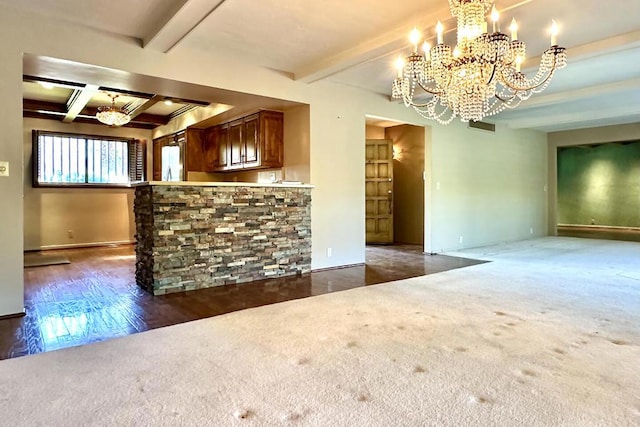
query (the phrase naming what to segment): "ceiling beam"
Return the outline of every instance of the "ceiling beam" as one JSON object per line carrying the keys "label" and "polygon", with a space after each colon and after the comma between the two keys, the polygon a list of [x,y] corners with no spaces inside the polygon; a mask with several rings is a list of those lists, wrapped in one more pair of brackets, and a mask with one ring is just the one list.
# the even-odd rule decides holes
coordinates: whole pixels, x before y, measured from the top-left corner
{"label": "ceiling beam", "polygon": [[23,102],[23,111],[29,111],[33,112],[44,111],[55,113],[66,114],[67,110],[65,105],[53,102],[24,99]]}
{"label": "ceiling beam", "polygon": [[192,111],[198,107],[194,105],[186,105],[178,109],[169,115],[169,120],[171,120],[181,115],[189,112]]}
{"label": "ceiling beam", "polygon": [[546,106],[589,98],[598,97],[605,95],[640,89],[640,77],[633,79],[581,88],[567,91],[552,93],[544,95],[536,95],[518,106],[518,110],[524,110],[544,106]]}
{"label": "ceiling beam", "polygon": [[[442,22],[445,28],[445,33],[454,32],[457,27],[455,18],[451,17],[449,7],[445,6],[426,15],[419,19],[414,16],[402,23],[392,30],[372,39],[363,42],[336,54],[307,65],[294,72],[294,80],[310,83],[324,79],[345,70],[367,62],[376,60],[394,53],[405,51],[408,45],[407,34],[411,28],[416,27],[425,34],[432,34],[435,39],[435,24],[438,19]],[[535,0],[508,0],[502,2],[500,11],[503,12],[520,7]],[[443,15],[450,18],[442,19]]]}
{"label": "ceiling beam", "polygon": [[83,110],[94,95],[98,92],[100,86],[87,84],[81,89],[75,89],[72,93],[66,104],[67,112],[62,122],[68,123],[73,122],[77,115]]}
{"label": "ceiling beam", "polygon": [[[62,114],[33,111],[23,110],[23,117],[29,118],[33,118],[50,120],[61,121],[62,117]],[[123,126],[127,127],[143,129],[153,129],[158,126],[156,124],[136,122],[133,121]],[[76,123],[99,124],[99,123],[95,117],[78,116],[74,121]]]}
{"label": "ceiling beam", "polygon": [[53,85],[57,87],[75,90],[76,89],[81,89],[84,85],[82,84],[64,81],[56,79],[46,78],[42,77],[38,77],[27,75],[23,75],[23,81],[42,84],[43,83],[48,83]]}
{"label": "ceiling beam", "polygon": [[144,38],[142,44],[144,48],[156,50],[167,53],[179,43],[219,7],[223,4],[225,0],[182,0],[177,3],[175,8],[165,18],[160,25]]}
{"label": "ceiling beam", "polygon": [[567,49],[567,53],[570,61],[577,61],[589,59],[600,56],[640,47],[640,30],[635,31],[604,39]]}
{"label": "ceiling beam", "polygon": [[[640,47],[640,30],[638,30],[585,44],[569,48],[567,48],[567,55],[569,63],[573,63],[619,52],[627,50],[636,49]],[[536,71],[536,67],[540,64],[541,56],[527,58],[523,68],[525,74]]]}
{"label": "ceiling beam", "polygon": [[147,100],[136,108],[129,112],[131,119],[135,118],[156,104],[164,99],[164,97],[159,95],[154,95],[153,97]]}
{"label": "ceiling beam", "polygon": [[[53,118],[60,119],[66,117],[67,113],[66,105],[62,104],[45,101],[39,101],[23,99],[23,114],[27,117],[36,117],[35,114],[40,118]],[[161,125],[165,125],[170,121],[170,116],[164,116],[140,112],[136,117],[132,118],[132,122],[147,124],[153,127]],[[76,122],[81,118],[88,119],[96,121],[95,115],[98,109],[94,107],[86,107],[76,115]]]}
{"label": "ceiling beam", "polygon": [[631,106],[627,105],[616,108],[602,109],[596,109],[587,111],[583,110],[562,114],[548,114],[529,117],[500,120],[497,115],[495,120],[506,124],[512,129],[535,128],[549,128],[554,126],[578,123],[584,123],[607,119],[612,119],[622,117],[636,116],[640,117],[640,105],[635,105]]}

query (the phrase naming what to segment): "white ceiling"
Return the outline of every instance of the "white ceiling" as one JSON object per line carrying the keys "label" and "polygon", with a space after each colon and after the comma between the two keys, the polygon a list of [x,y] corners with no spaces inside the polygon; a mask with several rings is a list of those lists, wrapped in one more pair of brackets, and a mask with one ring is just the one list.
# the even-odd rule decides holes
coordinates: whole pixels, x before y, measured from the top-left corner
{"label": "white ceiling", "polygon": [[[250,63],[288,72],[296,79],[310,83],[325,79],[388,95],[394,74],[391,62],[401,52],[406,52],[406,33],[415,26],[426,34],[432,34],[436,20],[440,19],[448,29],[445,40],[452,43],[455,21],[450,17],[447,0],[259,0],[111,0],[107,2],[100,0],[0,0],[0,3],[92,27],[98,30],[138,38],[145,48],[159,50],[169,55],[181,49],[200,50],[204,56],[213,50],[241,55]],[[535,59],[548,45],[548,30],[552,18],[561,25],[560,44],[568,48],[569,65],[558,73],[547,90],[519,108],[496,115],[495,120],[517,127],[551,131],[640,121],[640,0],[498,0],[495,5],[501,12],[503,31],[514,16],[520,24],[519,38],[527,43],[528,69],[534,71]]]}

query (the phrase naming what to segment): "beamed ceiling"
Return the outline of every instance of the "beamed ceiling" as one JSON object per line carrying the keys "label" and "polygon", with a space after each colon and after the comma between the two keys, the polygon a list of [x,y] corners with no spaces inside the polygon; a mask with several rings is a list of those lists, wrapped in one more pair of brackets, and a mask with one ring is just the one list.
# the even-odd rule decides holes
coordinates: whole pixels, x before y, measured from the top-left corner
{"label": "beamed ceiling", "polygon": [[115,101],[116,106],[128,112],[132,120],[125,127],[152,129],[158,126],[168,124],[170,120],[196,108],[210,105],[207,101],[190,100],[155,94],[143,93],[82,83],[65,81],[33,76],[23,75],[23,117],[47,119],[70,123],[70,122],[98,124],[96,116],[99,107],[111,105],[111,96],[116,96]]}
{"label": "beamed ceiling", "polygon": [[[113,0],[107,2],[100,0],[0,0],[0,4],[90,27],[95,30],[138,39],[141,46],[171,55],[186,50],[208,55],[213,51],[240,57],[255,65],[283,71],[296,80],[312,84],[317,81],[328,80],[389,96],[391,83],[394,77],[393,60],[407,48],[406,34],[415,26],[426,34],[434,35],[435,22],[440,19],[446,27],[445,42],[454,44],[456,22],[450,17],[447,0],[349,0],[302,1],[294,0]],[[547,131],[581,128],[640,121],[640,0],[498,0],[495,5],[501,12],[503,31],[514,16],[518,19],[520,39],[527,43],[527,58],[523,71],[533,71],[539,57],[549,43],[548,29],[552,18],[560,24],[559,43],[568,48],[569,66],[558,73],[547,90],[514,110],[501,113],[494,119],[515,128],[529,128]],[[134,102],[135,125],[151,127],[176,112],[156,107],[169,94],[146,90],[135,85],[121,86],[81,79],[68,79],[68,83],[98,85],[98,93],[124,87],[130,92],[122,94],[121,102]],[[224,100],[192,94],[177,102],[176,107],[199,105],[195,100],[235,105]],[[66,106],[69,100],[46,95],[53,99],[24,99],[30,115],[39,110],[30,101],[49,102]],[[92,99],[78,112],[74,121],[91,119],[96,100]],[[27,83],[43,74],[25,72]],[[51,106],[52,113],[69,115],[67,111]]]}

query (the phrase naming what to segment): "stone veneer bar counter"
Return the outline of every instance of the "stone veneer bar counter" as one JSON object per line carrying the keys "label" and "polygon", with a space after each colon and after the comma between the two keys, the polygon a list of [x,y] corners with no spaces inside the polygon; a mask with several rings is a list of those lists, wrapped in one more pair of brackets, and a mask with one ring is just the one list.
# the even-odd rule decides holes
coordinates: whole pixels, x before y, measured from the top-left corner
{"label": "stone veneer bar counter", "polygon": [[136,281],[140,287],[156,295],[311,272],[311,231],[310,214],[312,185],[178,182],[146,182],[135,185],[136,255]]}

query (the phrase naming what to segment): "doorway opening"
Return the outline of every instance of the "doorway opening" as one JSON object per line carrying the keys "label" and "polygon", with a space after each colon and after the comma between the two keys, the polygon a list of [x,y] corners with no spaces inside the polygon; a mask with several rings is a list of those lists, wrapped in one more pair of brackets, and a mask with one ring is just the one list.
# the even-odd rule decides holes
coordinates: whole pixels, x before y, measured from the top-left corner
{"label": "doorway opening", "polygon": [[404,123],[367,117],[365,137],[365,204],[366,244],[403,244],[424,246],[425,228],[425,127]]}

